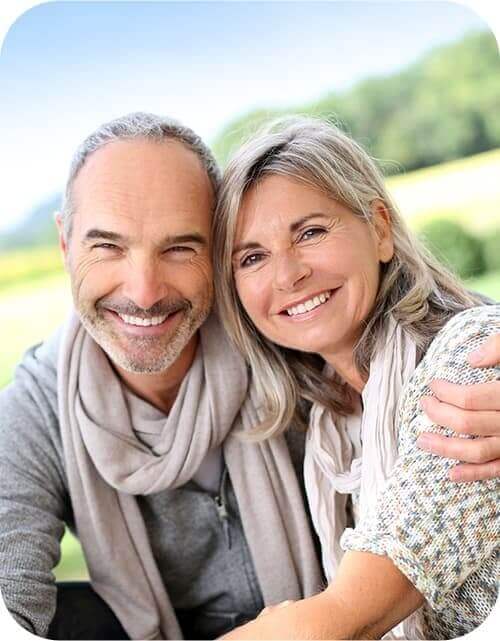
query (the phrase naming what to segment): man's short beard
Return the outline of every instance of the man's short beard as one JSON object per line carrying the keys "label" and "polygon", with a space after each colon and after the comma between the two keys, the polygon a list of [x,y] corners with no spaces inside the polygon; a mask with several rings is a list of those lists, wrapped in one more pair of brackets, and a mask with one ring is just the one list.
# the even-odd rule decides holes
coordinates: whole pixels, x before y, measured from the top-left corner
{"label": "man's short beard", "polygon": [[200,309],[189,306],[179,312],[185,316],[169,338],[166,344],[161,345],[161,337],[127,337],[127,341],[133,343],[134,348],[131,353],[120,346],[119,335],[110,335],[110,322],[103,319],[99,313],[89,314],[80,310],[81,321],[86,330],[94,340],[108,356],[113,363],[127,372],[143,374],[152,374],[164,372],[173,365],[198,329],[206,320],[210,312],[210,304],[204,304]]}

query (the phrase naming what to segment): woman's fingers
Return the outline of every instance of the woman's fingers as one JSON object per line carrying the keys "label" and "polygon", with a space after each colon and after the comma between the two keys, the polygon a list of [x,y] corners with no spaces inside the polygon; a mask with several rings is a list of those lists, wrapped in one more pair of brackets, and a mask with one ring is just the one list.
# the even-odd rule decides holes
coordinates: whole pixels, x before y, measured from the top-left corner
{"label": "woman's fingers", "polygon": [[485,480],[492,479],[500,477],[500,458],[487,463],[481,464],[466,464],[466,463],[457,465],[450,470],[449,476],[451,481],[461,482]]}
{"label": "woman's fingers", "polygon": [[493,462],[498,463],[497,459],[500,459],[500,437],[488,437],[472,439],[466,439],[458,437],[449,437],[438,434],[430,433],[422,433],[417,440],[417,445],[422,449],[437,455],[467,463],[481,464]]}
{"label": "woman's fingers", "polygon": [[[500,436],[500,411],[493,409],[479,410],[481,409],[465,409],[462,407],[442,401],[438,398],[432,397],[424,397],[421,401],[421,405],[427,415],[435,424],[449,428],[458,433],[477,436]],[[482,396],[482,407],[487,406],[484,395]],[[489,406],[496,404],[498,405],[500,401],[496,400],[489,403]],[[500,381],[497,388],[497,393],[500,397]],[[462,404],[467,404],[467,400],[462,400]]]}
{"label": "woman's fingers", "polygon": [[470,364],[475,367],[484,367],[500,365],[500,333],[489,337],[478,349],[470,353],[468,359]]}
{"label": "woman's fingers", "polygon": [[443,380],[434,380],[429,386],[437,399],[444,403],[472,411],[479,410],[500,410],[500,380],[483,383],[468,385],[453,384]]}

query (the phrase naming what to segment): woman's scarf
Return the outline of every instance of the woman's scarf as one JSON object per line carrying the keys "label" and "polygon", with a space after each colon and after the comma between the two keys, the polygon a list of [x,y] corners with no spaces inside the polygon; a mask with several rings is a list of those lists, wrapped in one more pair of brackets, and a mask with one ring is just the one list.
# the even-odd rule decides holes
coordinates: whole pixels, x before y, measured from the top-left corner
{"label": "woman's scarf", "polygon": [[[132,639],[183,638],[167,592],[169,578],[161,576],[153,555],[144,521],[135,497],[182,486],[192,478],[211,449],[221,446],[236,496],[244,530],[266,605],[312,595],[321,588],[321,576],[298,483],[284,437],[254,444],[242,441],[236,433],[250,429],[261,421],[253,391],[248,389],[247,372],[243,361],[230,345],[217,319],[213,316],[202,326],[195,360],[183,381],[169,415],[160,419],[154,412],[145,417],[136,410],[145,404],[128,403],[124,387],[104,353],[73,314],[66,324],[58,360],[58,405],[67,476],[77,532],[83,548],[93,588],[110,606]],[[137,435],[146,431],[148,444]]]}
{"label": "woman's scarf", "polygon": [[[306,490],[313,521],[321,543],[323,567],[329,582],[334,578],[344,552],[340,545],[340,538],[347,526],[347,515],[346,510],[348,495],[359,492],[359,505],[357,509],[360,518],[367,514],[369,508],[374,505],[392,470],[398,454],[398,438],[396,422],[398,405],[403,389],[416,367],[416,346],[410,336],[391,317],[383,340],[378,345],[371,363],[369,378],[362,393],[362,416],[332,417],[332,413],[317,403],[312,407],[310,418],[310,427],[306,437],[306,451],[304,465]],[[362,455],[353,452],[353,445],[359,438],[359,429],[362,446]]]}

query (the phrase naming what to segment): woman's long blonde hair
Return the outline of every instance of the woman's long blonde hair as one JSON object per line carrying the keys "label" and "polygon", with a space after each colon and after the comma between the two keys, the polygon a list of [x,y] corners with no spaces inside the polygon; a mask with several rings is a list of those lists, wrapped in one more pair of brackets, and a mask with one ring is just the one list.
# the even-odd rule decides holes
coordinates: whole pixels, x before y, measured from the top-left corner
{"label": "woman's long blonde hair", "polygon": [[276,121],[250,140],[233,156],[224,172],[214,224],[214,266],[217,301],[223,323],[232,340],[248,362],[254,382],[268,418],[252,432],[256,438],[266,438],[283,432],[294,420],[305,427],[309,403],[318,402],[337,413],[345,414],[351,411],[352,395],[339,378],[328,379],[323,373],[324,362],[318,355],[297,351],[274,344],[259,333],[239,301],[232,272],[232,254],[239,211],[244,194],[266,176],[279,175],[299,181],[322,191],[371,225],[371,205],[377,198],[386,205],[390,215],[394,245],[394,255],[390,262],[381,266],[380,283],[375,303],[355,348],[355,362],[361,374],[367,378],[373,349],[382,334],[385,320],[390,313],[413,338],[420,353],[424,352],[435,335],[451,316],[467,308],[481,303],[481,299],[467,291],[453,274],[434,259],[409,230],[386,190],[381,172],[365,150],[336,126],[318,119],[294,117]]}

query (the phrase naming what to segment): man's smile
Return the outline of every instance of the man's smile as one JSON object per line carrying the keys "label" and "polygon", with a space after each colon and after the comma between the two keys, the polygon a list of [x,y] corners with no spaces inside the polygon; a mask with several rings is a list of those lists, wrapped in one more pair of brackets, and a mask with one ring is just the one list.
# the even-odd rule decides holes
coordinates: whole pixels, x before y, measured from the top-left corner
{"label": "man's smile", "polygon": [[160,336],[170,331],[177,323],[181,316],[182,309],[179,309],[169,314],[160,316],[140,317],[121,314],[112,310],[104,309],[103,312],[104,317],[110,318],[117,324],[121,331],[134,336],[140,336],[149,337]]}

